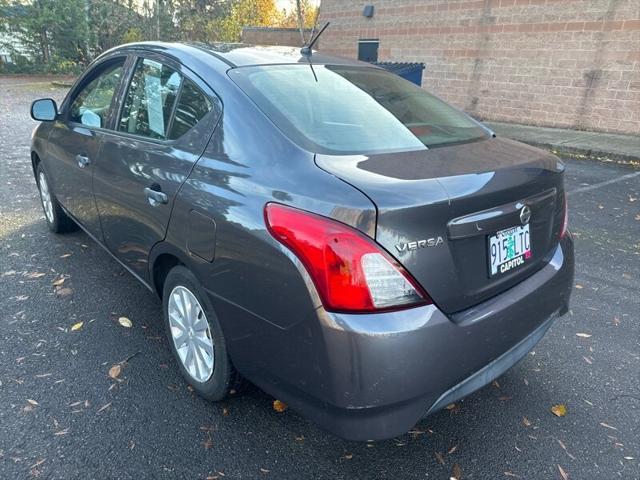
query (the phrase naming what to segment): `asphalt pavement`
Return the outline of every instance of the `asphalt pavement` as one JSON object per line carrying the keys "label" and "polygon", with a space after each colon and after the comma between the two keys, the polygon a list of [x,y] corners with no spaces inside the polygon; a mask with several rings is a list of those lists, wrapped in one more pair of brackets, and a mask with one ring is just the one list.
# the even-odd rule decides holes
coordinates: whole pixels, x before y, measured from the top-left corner
{"label": "asphalt pavement", "polygon": [[[181,378],[164,337],[160,302],[82,232],[56,236],[47,231],[29,161],[30,132],[36,124],[28,117],[29,101],[46,95],[60,100],[65,91],[34,79],[0,78],[0,394],[0,479],[91,479],[95,478],[282,479],[416,479],[593,479],[640,479],[640,170],[616,164],[566,158],[571,228],[576,240],[577,270],[571,313],[557,321],[534,351],[497,381],[459,403],[422,421],[409,433],[387,442],[350,443],[328,434],[290,410],[275,412],[272,398],[253,386],[218,405],[196,397]],[[556,416],[551,409],[559,404],[567,408],[565,416]],[[114,380],[108,371],[117,363],[122,367]],[[118,322],[119,317],[131,319],[130,329]]]}

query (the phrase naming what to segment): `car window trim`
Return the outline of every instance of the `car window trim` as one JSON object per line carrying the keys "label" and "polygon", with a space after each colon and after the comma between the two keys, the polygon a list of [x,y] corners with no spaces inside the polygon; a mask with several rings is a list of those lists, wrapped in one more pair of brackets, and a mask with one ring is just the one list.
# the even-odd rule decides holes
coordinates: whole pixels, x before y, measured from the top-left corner
{"label": "car window trim", "polygon": [[[188,78],[179,71],[178,72],[181,76],[181,80],[180,84],[172,109],[167,127],[165,136],[167,140],[170,140],[169,137],[175,118],[176,113],[178,105],[180,101],[185,81]],[[180,137],[177,138],[172,140],[178,140]]]}
{"label": "car window trim", "polygon": [[[122,88],[123,82],[127,76],[127,65],[130,55],[126,54],[118,54],[104,59],[92,66],[84,75],[80,77],[63,103],[62,110],[61,121],[66,124],[73,127],[79,127],[98,132],[111,131],[108,125],[112,124],[112,117]],[[101,74],[92,75],[96,70],[100,71],[105,65],[124,58],[123,66],[123,76],[115,90],[108,110],[108,114],[105,127],[94,127],[70,120],[69,116],[71,107],[78,96],[88,84]]]}

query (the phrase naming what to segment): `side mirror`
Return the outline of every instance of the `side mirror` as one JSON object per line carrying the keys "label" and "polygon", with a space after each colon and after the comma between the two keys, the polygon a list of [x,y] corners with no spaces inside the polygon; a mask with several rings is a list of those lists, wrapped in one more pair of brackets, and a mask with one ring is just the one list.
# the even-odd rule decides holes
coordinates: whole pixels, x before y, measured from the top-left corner
{"label": "side mirror", "polygon": [[43,99],[39,99],[34,101],[31,105],[30,113],[32,118],[37,121],[51,121],[55,120],[58,114],[57,106],[55,100],[48,98]]}

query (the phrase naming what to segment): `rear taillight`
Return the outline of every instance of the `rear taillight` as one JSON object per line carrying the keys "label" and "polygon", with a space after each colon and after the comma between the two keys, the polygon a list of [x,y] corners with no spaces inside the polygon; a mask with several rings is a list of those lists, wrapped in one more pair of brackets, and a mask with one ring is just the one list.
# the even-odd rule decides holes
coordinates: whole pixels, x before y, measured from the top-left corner
{"label": "rear taillight", "polygon": [[265,206],[265,222],[270,233],[296,255],[305,267],[314,283],[325,308],[330,311],[353,312],[370,312],[380,310],[398,309],[432,302],[411,276],[375,242],[354,228],[328,218],[279,204],[270,203]]}
{"label": "rear taillight", "polygon": [[562,239],[566,236],[568,228],[568,204],[566,192],[565,191],[564,198],[564,204],[563,221],[562,226],[560,232],[560,237],[558,238]]}

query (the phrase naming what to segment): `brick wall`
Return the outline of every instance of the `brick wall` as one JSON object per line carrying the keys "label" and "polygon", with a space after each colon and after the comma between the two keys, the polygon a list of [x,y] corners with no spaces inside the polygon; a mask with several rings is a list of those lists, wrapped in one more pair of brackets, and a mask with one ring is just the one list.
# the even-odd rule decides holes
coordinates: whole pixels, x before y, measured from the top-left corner
{"label": "brick wall", "polygon": [[[241,36],[242,42],[253,45],[273,45],[301,47],[302,45],[300,30],[296,28],[282,28],[260,27],[244,27]],[[311,29],[304,29],[305,40],[309,40],[311,33]],[[320,39],[313,48],[317,49],[320,42]]]}
{"label": "brick wall", "polygon": [[[425,62],[423,86],[479,118],[535,125],[640,134],[640,0],[483,0],[479,1],[443,0],[322,0],[320,24],[331,20],[331,25],[322,36],[321,52],[356,58],[358,38],[380,39],[379,60]],[[364,4],[374,4],[374,17],[369,19],[362,16]]]}

